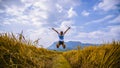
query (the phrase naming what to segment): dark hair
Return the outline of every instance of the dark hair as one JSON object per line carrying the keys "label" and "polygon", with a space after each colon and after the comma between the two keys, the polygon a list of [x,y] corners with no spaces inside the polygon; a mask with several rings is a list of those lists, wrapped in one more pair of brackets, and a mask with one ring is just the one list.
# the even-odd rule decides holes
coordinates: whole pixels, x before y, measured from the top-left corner
{"label": "dark hair", "polygon": [[60,35],[63,35],[63,31],[60,31]]}

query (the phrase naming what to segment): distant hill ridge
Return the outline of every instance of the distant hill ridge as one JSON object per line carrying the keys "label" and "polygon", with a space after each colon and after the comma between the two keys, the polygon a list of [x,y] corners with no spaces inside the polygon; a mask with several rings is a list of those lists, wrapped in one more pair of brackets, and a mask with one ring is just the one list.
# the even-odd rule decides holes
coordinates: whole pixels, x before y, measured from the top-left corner
{"label": "distant hill ridge", "polygon": [[49,45],[48,49],[53,50],[58,50],[59,51],[60,50],[65,51],[63,50],[68,50],[77,49],[78,46],[82,47],[91,45],[95,45],[96,44],[88,43],[83,43],[79,41],[67,41],[69,42],[65,42],[66,46],[66,49],[62,49],[64,48],[61,46],[58,48],[56,48],[56,46],[57,42],[54,42],[50,47]]}

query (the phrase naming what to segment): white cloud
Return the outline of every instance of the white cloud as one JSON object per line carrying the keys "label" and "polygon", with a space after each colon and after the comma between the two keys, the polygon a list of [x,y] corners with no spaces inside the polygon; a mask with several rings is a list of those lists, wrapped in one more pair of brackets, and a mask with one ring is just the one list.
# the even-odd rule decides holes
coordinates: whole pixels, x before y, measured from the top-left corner
{"label": "white cloud", "polygon": [[89,16],[90,13],[84,10],[85,11],[83,11],[80,13],[84,16]]}
{"label": "white cloud", "polygon": [[[45,46],[43,47],[48,47],[50,45],[55,41],[57,41],[57,33],[56,35],[54,31],[47,29],[50,27],[54,25],[55,23],[53,22],[57,22],[56,24],[60,26],[61,27],[57,29],[62,29],[62,30],[66,29],[66,25],[71,26],[73,23],[74,25],[73,18],[73,17],[77,15],[77,14],[74,9],[75,5],[76,7],[78,3],[77,1],[79,0],[67,0],[63,1],[59,0],[51,0],[53,1],[47,0],[20,0],[17,2],[18,1],[16,0],[14,5],[14,0],[12,0],[12,4],[10,4],[11,2],[11,0],[10,1],[8,0],[9,5],[5,3],[7,3],[8,2],[3,2],[3,4],[1,4],[0,5],[4,5],[5,9],[4,10],[6,17],[2,16],[4,17],[1,16],[2,19],[0,20],[4,21],[2,23],[7,26],[8,24],[11,28],[14,24],[14,28],[22,29],[24,29],[25,33],[26,34],[33,40],[34,40],[40,37],[41,38],[40,43],[41,44]],[[17,26],[20,25],[21,25],[20,28],[18,27]],[[17,32],[19,31],[21,30],[17,30]],[[19,4],[19,6],[17,5],[18,4]],[[16,2],[18,3],[16,4]],[[19,3],[20,1],[20,4]],[[16,27],[15,26],[16,24]]]}
{"label": "white cloud", "polygon": [[63,21],[61,24],[61,28],[63,28],[67,26],[72,26],[73,22],[72,20],[67,20],[69,21]]}
{"label": "white cloud", "polygon": [[108,42],[109,41],[110,42],[114,40],[120,40],[120,33],[119,29],[120,31],[120,26],[109,26],[108,28],[107,26],[107,31],[102,31],[100,30],[88,32],[79,32],[79,34],[75,37],[78,38],[82,41],[85,42],[100,43]]}
{"label": "white cloud", "polygon": [[28,37],[30,37],[30,39],[34,41],[35,40],[39,38],[40,39],[39,42],[40,45],[44,45],[42,46],[45,47],[45,48],[52,44],[54,42],[58,40],[57,38],[57,34],[53,31],[48,29],[48,28],[41,27],[41,28],[36,30],[32,29],[33,30],[30,29],[26,31],[26,35],[27,33]]}
{"label": "white cloud", "polygon": [[118,16],[114,18],[114,19],[109,22],[111,23],[120,23],[120,15],[118,15]]}
{"label": "white cloud", "polygon": [[1,8],[0,11],[0,13],[3,13],[4,12]]}
{"label": "white cloud", "polygon": [[24,10],[21,6],[21,8],[16,6],[10,6],[12,7],[6,6],[6,13],[12,16],[21,15]]}
{"label": "white cloud", "polygon": [[72,6],[68,11],[68,18],[71,18],[78,15],[77,14],[73,9]]}
{"label": "white cloud", "polygon": [[[74,21],[72,20],[65,20],[60,23],[59,24],[60,27],[55,28],[59,31],[64,31],[69,27],[73,28],[71,29],[75,28],[74,23]],[[73,33],[74,31],[70,32],[69,33]],[[70,34],[68,34],[68,35],[69,35]]]}
{"label": "white cloud", "polygon": [[95,20],[85,23],[85,25],[93,24],[96,23],[100,23],[104,21],[108,20],[114,17],[114,15],[108,15],[100,19]]}
{"label": "white cloud", "polygon": [[[59,19],[57,18],[59,18],[63,21],[64,19],[71,18],[77,15],[77,13],[73,10],[76,5],[75,4],[76,2],[71,1],[73,0],[66,0],[65,2],[61,1],[58,0],[58,2],[57,0],[55,5],[54,2],[55,1],[42,0],[38,0],[36,1],[32,0],[26,1],[28,0],[22,0],[22,2],[24,5],[22,7],[14,5],[10,6],[6,6],[6,11],[4,11],[8,14],[7,15],[16,17],[14,18],[9,18],[9,20],[13,19],[15,19],[11,21],[14,22],[15,20],[15,24],[17,19],[19,21],[16,23],[23,22],[23,19],[25,23],[23,23],[23,24],[27,23],[25,24],[31,23],[29,24],[33,24],[33,25],[38,23],[38,24],[47,22],[48,19],[53,17],[50,17],[53,16],[57,16],[56,17],[53,18]],[[60,16],[59,14],[58,12],[63,12],[60,14]],[[58,11],[57,13],[56,9],[58,9]],[[24,16],[25,18],[22,17]],[[58,16],[56,15],[59,15],[59,16]],[[63,7],[65,8],[62,8]],[[69,15],[66,15],[67,14]]]}
{"label": "white cloud", "polygon": [[2,22],[6,25],[8,25],[12,24],[8,21]]}
{"label": "white cloud", "polygon": [[116,5],[120,4],[120,1],[118,0],[102,0],[99,4],[94,6],[94,10],[98,10],[101,9],[105,11],[107,11],[116,9],[120,8]]}
{"label": "white cloud", "polygon": [[60,11],[60,14],[63,10],[63,7],[61,5],[57,4],[56,3],[56,7],[59,13]]}
{"label": "white cloud", "polygon": [[63,8],[67,8],[76,6],[80,4],[80,1],[78,0],[63,0],[65,1],[61,0],[57,0],[57,4],[58,3],[63,6],[65,7]]}

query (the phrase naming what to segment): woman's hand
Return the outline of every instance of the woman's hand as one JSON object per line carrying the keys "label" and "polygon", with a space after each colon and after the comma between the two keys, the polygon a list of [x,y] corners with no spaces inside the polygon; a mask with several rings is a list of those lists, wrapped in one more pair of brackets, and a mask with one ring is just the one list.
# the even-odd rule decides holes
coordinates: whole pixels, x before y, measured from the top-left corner
{"label": "woman's hand", "polygon": [[51,29],[54,30],[54,28]]}
{"label": "woman's hand", "polygon": [[71,27],[68,27],[69,30]]}

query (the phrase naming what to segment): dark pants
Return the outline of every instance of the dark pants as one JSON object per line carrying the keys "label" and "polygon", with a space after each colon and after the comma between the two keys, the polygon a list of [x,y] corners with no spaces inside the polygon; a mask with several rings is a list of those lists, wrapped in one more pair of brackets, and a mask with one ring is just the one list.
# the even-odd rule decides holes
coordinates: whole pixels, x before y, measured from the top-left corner
{"label": "dark pants", "polygon": [[66,46],[64,43],[64,41],[59,41],[56,46],[57,46],[58,49],[61,44],[62,46],[65,50]]}

